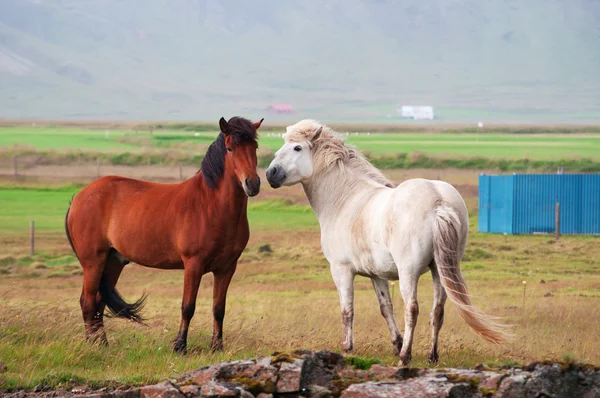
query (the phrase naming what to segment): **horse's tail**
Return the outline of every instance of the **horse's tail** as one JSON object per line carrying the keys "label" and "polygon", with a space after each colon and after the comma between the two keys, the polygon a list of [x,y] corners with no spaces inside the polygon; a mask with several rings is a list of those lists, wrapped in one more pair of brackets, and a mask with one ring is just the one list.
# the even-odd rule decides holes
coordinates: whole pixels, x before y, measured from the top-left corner
{"label": "horse's tail", "polygon": [[[144,319],[142,318],[141,313],[148,295],[144,294],[137,301],[131,304],[127,303],[120,295],[116,289],[111,284],[106,281],[106,275],[103,273],[100,281],[99,290],[100,295],[103,301],[109,309],[109,313],[113,316],[132,320],[139,323],[143,323]],[[70,202],[65,218],[65,229],[68,241],[73,251],[77,257],[79,259],[73,243],[71,235],[68,226],[68,220],[71,203]]]}
{"label": "horse's tail", "polygon": [[145,292],[138,300],[133,303],[127,303],[118,292],[114,286],[107,282],[104,273],[99,286],[99,292],[103,302],[105,303],[109,310],[110,315],[131,320],[139,323],[143,323],[144,319],[141,314],[147,298]]}
{"label": "horse's tail", "polygon": [[443,202],[434,210],[435,216],[433,235],[434,261],[440,276],[441,283],[450,299],[455,305],[461,318],[480,336],[488,341],[498,344],[502,343],[511,337],[510,327],[499,322],[499,318],[489,315],[474,307],[471,303],[467,288],[459,267],[461,254],[460,245],[461,240],[460,235],[461,222],[455,210],[447,202]]}
{"label": "horse's tail", "polygon": [[78,256],[73,243],[68,226],[68,221],[69,213],[72,201],[70,203],[69,201],[69,206],[66,213],[65,220],[65,230],[68,241],[76,257],[78,258]]}

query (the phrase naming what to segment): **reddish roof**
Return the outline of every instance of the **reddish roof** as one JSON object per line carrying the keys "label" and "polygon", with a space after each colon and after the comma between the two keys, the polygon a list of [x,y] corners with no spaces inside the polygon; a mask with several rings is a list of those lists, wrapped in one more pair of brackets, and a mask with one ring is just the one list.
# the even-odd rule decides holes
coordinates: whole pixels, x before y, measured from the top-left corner
{"label": "reddish roof", "polygon": [[289,104],[273,104],[269,107],[271,108],[278,111],[291,111],[293,110],[293,106]]}

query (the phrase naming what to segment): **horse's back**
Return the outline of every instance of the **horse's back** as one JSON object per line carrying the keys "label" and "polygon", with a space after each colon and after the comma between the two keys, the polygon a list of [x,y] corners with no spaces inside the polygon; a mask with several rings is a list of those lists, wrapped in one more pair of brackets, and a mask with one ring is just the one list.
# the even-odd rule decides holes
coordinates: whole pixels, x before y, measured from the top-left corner
{"label": "horse's back", "polygon": [[467,208],[463,198],[454,186],[444,181],[416,178],[404,181],[394,189],[395,205],[399,205],[398,201],[403,205],[409,207],[411,211],[416,211],[428,212],[443,203],[446,203],[456,211],[461,219],[468,219]]}
{"label": "horse's back", "polygon": [[[86,244],[105,251],[113,248],[130,260],[146,265],[154,263],[151,255],[155,247],[172,247],[175,243],[173,234],[166,233],[175,223],[175,215],[167,212],[170,203],[176,196],[175,184],[160,184],[118,176],[108,176],[99,179],[82,189],[74,198],[70,208],[67,223],[68,228],[79,237],[85,236]],[[178,262],[177,256],[165,256],[159,263]]]}

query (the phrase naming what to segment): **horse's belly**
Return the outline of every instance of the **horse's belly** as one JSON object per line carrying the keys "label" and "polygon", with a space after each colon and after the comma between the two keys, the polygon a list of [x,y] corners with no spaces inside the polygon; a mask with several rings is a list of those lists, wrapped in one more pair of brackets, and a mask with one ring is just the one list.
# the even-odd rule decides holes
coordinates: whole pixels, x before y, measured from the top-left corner
{"label": "horse's belly", "polygon": [[352,262],[355,273],[362,276],[371,277],[375,277],[390,280],[399,280],[397,265],[395,264],[391,255],[387,249],[377,247],[375,250],[367,250],[355,251]]}

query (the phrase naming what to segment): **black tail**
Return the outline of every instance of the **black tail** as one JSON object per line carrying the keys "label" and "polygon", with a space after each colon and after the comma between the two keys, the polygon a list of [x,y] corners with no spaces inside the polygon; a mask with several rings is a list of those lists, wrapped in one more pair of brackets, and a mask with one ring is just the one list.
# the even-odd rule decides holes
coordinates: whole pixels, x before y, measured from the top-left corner
{"label": "black tail", "polygon": [[[110,315],[127,319],[140,323],[143,323],[144,320],[141,316],[141,312],[145,304],[147,297],[145,293],[135,302],[131,304],[127,303],[120,295],[115,288],[108,283],[103,273],[99,287],[99,292],[103,301],[109,310]],[[65,218],[65,229],[68,241],[78,259],[78,256],[73,244],[72,239],[68,227],[68,219],[70,207],[70,203]]]}
{"label": "black tail", "polygon": [[71,203],[70,201],[65,218],[65,229],[67,238],[70,245],[77,258],[79,259],[73,244],[72,240],[68,227],[68,219]]}
{"label": "black tail", "polygon": [[143,323],[144,319],[141,315],[141,312],[145,304],[147,297],[145,293],[135,302],[130,304],[126,302],[120,295],[117,290],[106,281],[104,275],[103,276],[100,281],[99,292],[102,300],[106,305],[109,310],[110,315],[127,319],[140,323]]}

